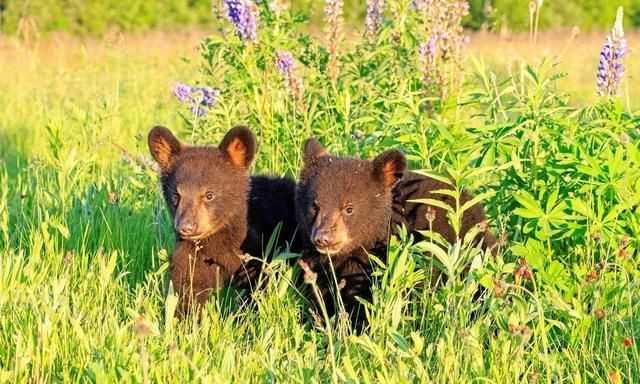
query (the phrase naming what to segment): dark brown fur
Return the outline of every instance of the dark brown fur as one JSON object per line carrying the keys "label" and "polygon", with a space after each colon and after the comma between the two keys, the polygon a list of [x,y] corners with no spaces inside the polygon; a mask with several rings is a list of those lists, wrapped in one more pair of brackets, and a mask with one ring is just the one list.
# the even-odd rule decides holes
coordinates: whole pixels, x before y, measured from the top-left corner
{"label": "dark brown fur", "polygon": [[[454,206],[452,197],[432,193],[436,190],[452,188],[446,184],[431,178],[407,171],[404,155],[394,150],[386,151],[371,161],[331,156],[312,138],[305,143],[304,165],[296,193],[296,209],[299,223],[307,242],[304,259],[319,276],[319,287],[330,313],[334,311],[333,299],[331,291],[334,279],[328,272],[329,260],[333,264],[338,283],[344,286],[341,290],[341,297],[355,327],[361,330],[365,320],[363,309],[354,296],[358,296],[366,300],[371,300],[370,282],[371,270],[368,253],[374,253],[384,258],[389,237],[403,223],[419,240],[422,236],[416,231],[430,229],[426,215],[429,205],[408,202],[413,199],[432,198]],[[455,235],[444,210],[437,207],[430,207],[436,210],[432,230],[440,234],[451,243],[455,242]],[[461,233],[462,237],[473,227],[486,220],[482,206],[477,204],[464,213]],[[475,241],[482,242],[484,247],[494,247],[495,239],[488,230],[479,234]],[[462,197],[462,202],[468,201],[472,196],[465,192]]]}
{"label": "dark brown fur", "polygon": [[[226,135],[218,147],[192,147],[180,143],[170,131],[163,127],[154,127],[149,134],[149,147],[152,155],[160,167],[163,194],[173,218],[177,244],[171,259],[171,279],[180,299],[180,314],[186,314],[194,302],[200,304],[206,302],[211,292],[229,283],[242,288],[252,288],[263,264],[256,260],[246,262],[243,256],[245,252],[259,257],[266,242],[279,222],[284,223],[280,239],[291,239],[295,234],[294,197],[295,182],[288,179],[257,177],[250,178],[248,172],[255,153],[256,145],[255,138],[249,129],[242,127],[233,128]],[[267,208],[272,204],[278,207],[278,211]]]}

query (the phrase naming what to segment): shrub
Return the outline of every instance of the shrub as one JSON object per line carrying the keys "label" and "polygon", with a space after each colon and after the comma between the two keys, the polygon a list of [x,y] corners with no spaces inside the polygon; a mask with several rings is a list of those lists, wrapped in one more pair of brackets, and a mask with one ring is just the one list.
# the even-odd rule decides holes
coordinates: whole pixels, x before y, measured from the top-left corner
{"label": "shrub", "polygon": [[[394,346],[409,353],[410,337],[417,345],[427,340],[437,347],[426,354],[440,363],[429,367],[431,374],[446,371],[446,354],[465,349],[469,353],[468,370],[493,377],[478,353],[481,345],[498,354],[526,356],[527,365],[549,377],[565,377],[576,369],[568,360],[546,360],[588,339],[595,350],[602,339],[601,327],[591,321],[595,309],[614,311],[620,320],[618,334],[634,333],[632,313],[639,300],[618,295],[640,278],[636,267],[640,235],[640,157],[638,116],[624,110],[616,97],[604,97],[597,104],[583,108],[572,107],[569,96],[557,89],[558,69],[547,61],[535,66],[524,64],[510,76],[499,79],[479,62],[473,76],[462,82],[450,54],[439,56],[431,71],[445,80],[434,84],[426,82],[421,49],[439,26],[426,18],[408,1],[389,2],[386,16],[375,36],[359,39],[350,47],[338,41],[316,40],[298,30],[302,16],[260,7],[257,41],[239,39],[234,26],[226,22],[223,34],[209,37],[202,44],[201,82],[221,90],[220,103],[196,123],[187,118],[186,132],[203,142],[210,141],[233,122],[247,123],[255,129],[264,149],[259,156],[258,167],[294,174],[298,168],[301,140],[310,135],[318,136],[331,152],[367,157],[389,147],[402,147],[408,154],[414,168],[425,168],[429,174],[446,176],[457,189],[479,189],[503,246],[496,258],[481,254],[463,241],[449,245],[430,239],[414,245],[407,234],[392,243],[387,265],[380,263],[376,272],[374,302],[370,307],[371,331],[359,349],[367,356],[376,354],[375,345],[386,345],[385,356],[394,359]],[[427,287],[432,266],[440,266],[449,276],[446,286],[434,292]],[[624,362],[637,359],[618,344],[615,352]],[[479,285],[486,287],[485,301],[473,301]],[[290,82],[292,77],[305,86],[293,94]],[[526,373],[520,364],[508,374],[519,378]],[[286,72],[281,61],[282,51],[288,52]],[[331,11],[328,23],[339,23]],[[472,274],[461,274],[470,263]],[[451,220],[460,214],[452,207]],[[481,312],[481,322],[472,321]],[[498,345],[509,346],[497,353]],[[329,31],[341,29],[329,24]],[[339,39],[341,34],[326,33]]]}

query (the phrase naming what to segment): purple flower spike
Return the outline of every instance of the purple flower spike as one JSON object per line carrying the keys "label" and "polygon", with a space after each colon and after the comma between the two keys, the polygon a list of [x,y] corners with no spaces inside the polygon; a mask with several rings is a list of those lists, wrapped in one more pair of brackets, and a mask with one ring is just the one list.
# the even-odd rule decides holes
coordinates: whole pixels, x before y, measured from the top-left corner
{"label": "purple flower spike", "polygon": [[419,48],[419,52],[421,56],[421,57],[425,58],[430,57],[430,58],[434,58],[436,54],[437,44],[436,46],[437,40],[437,36],[431,36],[426,43],[421,44]]}
{"label": "purple flower spike", "polygon": [[423,82],[427,87],[433,87],[437,85],[438,81],[438,63],[437,65],[439,54],[439,41],[441,37],[437,35],[431,35],[427,42],[420,44],[418,51],[422,68]]}
{"label": "purple flower spike", "polygon": [[218,102],[220,94],[220,90],[209,87],[193,87],[183,83],[179,83],[174,86],[173,93],[177,100],[184,104],[187,104],[191,107],[191,111],[194,116],[201,117],[207,114],[208,110]]}
{"label": "purple flower spike", "polygon": [[343,0],[325,0],[325,5],[324,9],[326,25],[326,31],[328,44],[329,62],[327,67],[329,77],[333,82],[337,81],[339,73],[338,54],[339,45],[342,38],[342,26],[343,22],[342,18],[343,12]]}
{"label": "purple flower spike", "polygon": [[289,52],[285,51],[277,51],[275,54],[275,63],[278,70],[284,81],[285,86],[290,94],[294,99],[299,100],[303,97],[303,82],[301,78],[295,74],[295,63],[293,55]]}
{"label": "purple flower spike", "polygon": [[190,98],[191,96],[192,88],[188,85],[182,83],[178,83],[174,86],[173,93],[177,100],[183,103],[187,102]]}
{"label": "purple flower spike", "polygon": [[343,0],[326,0],[324,9],[325,15],[330,24],[342,16],[343,8]]}
{"label": "purple flower spike", "polygon": [[286,78],[290,76],[293,70],[294,63],[294,59],[290,52],[284,51],[277,51],[276,54],[276,65],[278,69],[282,76]]}
{"label": "purple flower spike", "polygon": [[418,11],[423,11],[427,6],[427,1],[425,0],[413,0],[412,3],[413,8]]}
{"label": "purple flower spike", "polygon": [[618,94],[619,85],[625,71],[623,60],[626,53],[626,42],[625,38],[614,40],[610,35],[605,42],[601,50],[597,74],[597,84],[599,96],[614,96]]}
{"label": "purple flower spike", "polygon": [[624,36],[622,24],[623,17],[622,8],[619,7],[615,25],[613,29],[607,38],[600,52],[599,63],[596,78],[598,93],[601,96],[614,96],[618,94],[620,84],[625,72],[624,63],[623,59],[627,52],[627,42]]}
{"label": "purple flower spike", "polygon": [[208,87],[203,87],[198,89],[202,92],[202,99],[201,103],[203,106],[210,107],[214,106],[217,102],[220,92],[218,89],[216,89]]}
{"label": "purple flower spike", "polygon": [[243,41],[250,41],[255,42],[257,39],[257,26],[258,22],[257,17],[257,11],[254,4],[249,0],[225,0],[224,4],[227,12],[227,16],[231,23],[235,26],[236,32]]}
{"label": "purple flower spike", "polygon": [[366,35],[370,37],[375,36],[378,32],[382,24],[382,18],[384,10],[384,0],[367,0],[367,13],[365,22],[366,30]]}

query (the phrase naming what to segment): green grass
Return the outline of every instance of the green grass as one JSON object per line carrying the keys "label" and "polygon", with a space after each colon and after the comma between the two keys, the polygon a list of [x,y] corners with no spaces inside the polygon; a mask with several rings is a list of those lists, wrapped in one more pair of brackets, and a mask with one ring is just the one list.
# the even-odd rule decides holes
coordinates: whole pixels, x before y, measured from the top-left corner
{"label": "green grass", "polygon": [[[458,99],[427,112],[413,60],[396,60],[416,51],[391,45],[392,33],[382,37],[377,48],[365,47],[342,56],[342,79],[334,87],[322,72],[326,54],[314,43],[304,46],[281,30],[270,35],[260,47],[244,48],[236,39],[212,40],[205,51],[217,59],[204,64],[192,49],[198,39],[191,36],[124,36],[124,40],[104,43],[51,40],[33,49],[4,43],[0,81],[0,152],[3,166],[0,175],[0,382],[9,382],[453,382],[615,382],[640,382],[640,278],[638,250],[640,233],[640,170],[639,119],[621,104],[598,101],[582,109],[573,108],[553,77],[559,70],[544,64],[493,81],[489,69],[467,62],[468,80]],[[173,241],[169,221],[154,173],[147,167],[146,132],[157,122],[178,130],[186,141],[215,143],[232,124],[248,123],[261,141],[255,172],[296,175],[299,168],[301,143],[309,135],[317,135],[333,152],[368,157],[390,146],[403,148],[414,167],[452,176],[457,185],[487,193],[485,203],[495,232],[509,237],[496,259],[460,245],[435,249],[435,243],[412,244],[406,237],[392,243],[387,266],[377,267],[374,304],[370,308],[371,330],[360,336],[353,335],[340,323],[328,326],[300,320],[309,307],[300,294],[295,272],[282,261],[273,262],[267,287],[254,295],[253,305],[236,300],[233,291],[208,305],[201,322],[175,320],[172,310],[176,306],[165,274]],[[196,79],[223,89],[223,99],[197,127],[182,119],[186,111],[170,97],[172,83]],[[302,107],[289,99],[270,60],[273,49],[284,46],[306,63],[299,73],[305,80],[306,95]],[[451,279],[440,289],[428,288],[430,264],[448,265]],[[471,258],[478,270],[465,277],[457,271]],[[487,287],[485,301],[472,300],[478,285]],[[438,257],[431,260],[420,251],[427,247]],[[636,342],[625,347],[625,337]]]}

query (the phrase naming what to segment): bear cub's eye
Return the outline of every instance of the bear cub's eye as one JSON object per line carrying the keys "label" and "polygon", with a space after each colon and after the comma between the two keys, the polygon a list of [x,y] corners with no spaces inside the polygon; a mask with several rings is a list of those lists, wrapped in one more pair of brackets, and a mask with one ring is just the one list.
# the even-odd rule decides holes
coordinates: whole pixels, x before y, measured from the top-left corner
{"label": "bear cub's eye", "polygon": [[209,191],[205,193],[205,199],[206,201],[210,201],[214,200],[215,196],[215,194],[213,192]]}
{"label": "bear cub's eye", "polygon": [[344,213],[347,215],[352,215],[354,211],[354,209],[352,205],[349,205],[344,208]]}

